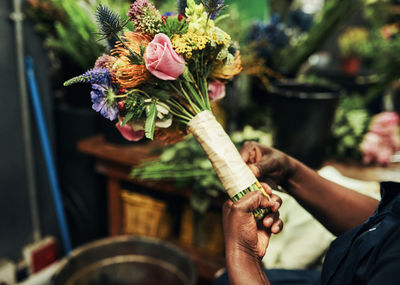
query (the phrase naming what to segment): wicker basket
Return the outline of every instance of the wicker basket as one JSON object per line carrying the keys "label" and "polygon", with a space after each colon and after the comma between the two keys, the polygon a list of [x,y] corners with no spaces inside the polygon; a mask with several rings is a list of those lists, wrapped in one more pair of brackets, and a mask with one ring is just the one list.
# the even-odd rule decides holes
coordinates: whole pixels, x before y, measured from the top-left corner
{"label": "wicker basket", "polygon": [[123,190],[121,192],[121,196],[123,204],[123,233],[161,238],[168,238],[171,231],[171,225],[170,218],[167,211],[167,206],[165,202],[151,198],[151,197]]}

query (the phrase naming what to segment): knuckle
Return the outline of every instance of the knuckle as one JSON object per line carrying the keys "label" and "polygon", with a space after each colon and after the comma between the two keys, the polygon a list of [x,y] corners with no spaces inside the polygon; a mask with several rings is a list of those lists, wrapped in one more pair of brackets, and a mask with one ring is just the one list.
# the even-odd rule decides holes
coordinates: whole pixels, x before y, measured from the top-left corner
{"label": "knuckle", "polygon": [[235,212],[241,211],[243,209],[243,205],[242,207],[241,203],[236,203],[238,202],[234,203],[231,205],[231,210]]}

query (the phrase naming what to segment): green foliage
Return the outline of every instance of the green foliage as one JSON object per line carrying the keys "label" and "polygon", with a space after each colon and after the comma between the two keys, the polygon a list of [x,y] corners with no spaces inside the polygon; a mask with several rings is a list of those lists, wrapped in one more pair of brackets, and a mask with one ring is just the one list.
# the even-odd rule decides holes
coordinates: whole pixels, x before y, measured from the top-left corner
{"label": "green foliage", "polygon": [[101,0],[97,1],[77,0],[40,0],[44,3],[47,3],[62,14],[62,17],[55,13],[52,15],[48,15],[48,18],[54,17],[50,26],[54,26],[54,29],[45,28],[44,23],[40,22],[42,18],[36,18],[32,14],[32,18],[39,30],[46,31],[45,35],[45,46],[50,49],[55,51],[59,55],[66,57],[84,70],[90,69],[95,61],[105,50],[106,41],[99,41],[98,30],[98,26],[94,17],[96,8],[99,4],[106,5],[119,14],[125,14],[129,4],[129,0]]}
{"label": "green foliage", "polygon": [[[207,210],[212,199],[225,192],[223,187],[213,169],[211,164],[203,150],[196,140],[192,136],[188,136],[185,140],[176,144],[163,149],[162,153],[158,161],[146,162],[134,168],[131,173],[132,177],[136,178],[154,180],[172,180],[176,182],[176,186],[180,188],[192,188],[193,194],[190,199],[191,205],[198,212],[203,213]],[[251,140],[260,142],[267,145],[271,145],[271,135],[253,129],[247,125],[242,132],[236,132],[231,135],[232,140],[238,148],[246,141]]]}
{"label": "green foliage", "polygon": [[399,54],[400,46],[400,32],[398,32],[388,39],[382,38],[381,29],[376,29],[372,34],[369,44],[369,53],[368,55],[372,62],[371,69],[377,74],[379,78],[376,84],[368,91],[368,100],[371,100],[380,95],[388,89],[392,83],[400,77],[400,52]]}
{"label": "green foliage", "polygon": [[363,0],[364,8],[364,18],[374,27],[380,27],[386,23],[389,17],[388,8],[392,1],[388,0]]}
{"label": "green foliage", "polygon": [[129,120],[135,121],[139,120],[144,112],[145,108],[145,102],[143,96],[139,94],[135,93],[132,93],[128,95],[128,96],[125,100],[125,104],[124,106],[126,111],[124,119],[121,125],[125,125]]}
{"label": "green foliage", "polygon": [[175,34],[183,34],[187,32],[188,28],[188,24],[187,22],[183,20],[179,21],[180,20],[176,17],[168,17],[165,21],[165,23],[161,26],[160,31],[160,32],[165,34],[169,37],[171,37]]}
{"label": "green foliage", "polygon": [[359,147],[367,131],[370,120],[370,116],[365,107],[365,99],[359,95],[353,95],[344,98],[341,102],[337,112],[333,128],[333,138],[330,147],[330,155],[337,159],[343,160],[352,159],[359,160],[361,157],[360,149]]}

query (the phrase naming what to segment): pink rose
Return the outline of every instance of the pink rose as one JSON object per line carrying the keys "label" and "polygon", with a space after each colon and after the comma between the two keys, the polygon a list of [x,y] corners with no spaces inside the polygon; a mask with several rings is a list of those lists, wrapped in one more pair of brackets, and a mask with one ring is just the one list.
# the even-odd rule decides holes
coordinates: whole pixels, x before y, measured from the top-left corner
{"label": "pink rose", "polygon": [[173,48],[170,39],[164,34],[160,33],[155,36],[152,42],[149,43],[146,49],[144,58],[146,67],[149,71],[152,74],[156,77],[163,80],[175,80],[183,73],[185,66],[185,61],[183,57],[177,54]]}
{"label": "pink rose", "polygon": [[225,84],[224,84],[219,81],[210,81],[208,87],[209,97],[211,101],[213,101],[221,99],[225,96]]}
{"label": "pink rose", "polygon": [[130,126],[127,124],[121,127],[120,122],[117,122],[116,125],[115,125],[125,139],[129,141],[134,141],[136,142],[140,140],[144,137],[145,133],[144,130],[140,130],[136,131]]}

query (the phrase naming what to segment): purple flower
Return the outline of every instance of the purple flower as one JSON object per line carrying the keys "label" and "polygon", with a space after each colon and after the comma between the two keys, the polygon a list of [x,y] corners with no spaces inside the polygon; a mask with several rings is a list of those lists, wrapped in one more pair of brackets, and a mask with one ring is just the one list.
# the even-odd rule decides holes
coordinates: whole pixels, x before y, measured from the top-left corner
{"label": "purple flower", "polygon": [[111,76],[110,71],[106,68],[94,68],[90,70],[81,75],[75,77],[69,80],[64,83],[64,86],[67,86],[78,83],[87,83],[103,85],[109,85],[111,81]]}
{"label": "purple flower", "polygon": [[167,17],[174,16],[174,12],[169,11],[167,12],[166,12],[162,15]]}
{"label": "purple flower", "polygon": [[118,107],[115,99],[115,95],[111,88],[103,85],[96,84],[92,84],[91,99],[93,103],[92,107],[95,111],[99,112],[104,117],[112,121],[116,119],[118,115]]}

